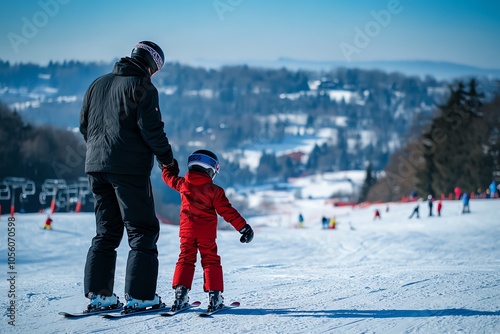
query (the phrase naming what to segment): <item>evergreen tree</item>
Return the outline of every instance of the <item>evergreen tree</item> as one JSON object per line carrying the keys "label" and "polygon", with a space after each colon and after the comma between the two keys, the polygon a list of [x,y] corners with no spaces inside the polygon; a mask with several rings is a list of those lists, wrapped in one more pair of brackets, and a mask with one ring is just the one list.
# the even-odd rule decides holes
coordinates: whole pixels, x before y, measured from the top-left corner
{"label": "evergreen tree", "polygon": [[23,137],[25,137],[28,130],[24,125],[20,117],[17,113],[13,112],[7,108],[8,107],[0,103],[0,143],[1,141],[0,150],[0,179],[9,176],[17,176],[22,177],[23,175],[21,148]]}
{"label": "evergreen tree", "polygon": [[306,167],[307,169],[311,170],[315,170],[319,167],[318,166],[319,159],[322,153],[320,148],[316,143],[315,145],[311,152],[310,152]]}
{"label": "evergreen tree", "polygon": [[358,198],[358,203],[365,202],[366,200],[371,187],[376,183],[376,178],[373,171],[372,163],[370,162],[369,162],[366,168],[366,175],[360,194]]}
{"label": "evergreen tree", "polygon": [[265,151],[263,151],[259,163],[256,173],[257,179],[261,181],[271,179],[277,176],[278,172],[278,166],[275,154],[272,152],[268,153]]}
{"label": "evergreen tree", "polygon": [[72,132],[47,126],[38,127],[24,124],[17,113],[10,111],[5,105],[0,105],[0,138],[2,142],[0,146],[0,179],[6,177],[24,177],[42,183],[45,179],[62,178],[73,180],[84,175],[85,151],[83,141]]}
{"label": "evergreen tree", "polygon": [[436,196],[451,193],[455,186],[459,186],[465,190],[473,191],[476,185],[481,184],[480,170],[484,169],[487,164],[486,157],[482,151],[477,139],[478,134],[473,129],[473,125],[481,115],[482,100],[483,95],[476,90],[476,82],[472,79],[466,91],[463,83],[459,82],[456,88],[451,87],[450,96],[444,105],[439,106],[439,115],[434,120],[429,130],[422,137],[422,149],[426,165],[424,169],[417,175],[418,179],[417,187],[420,193]]}
{"label": "evergreen tree", "polygon": [[484,190],[490,184],[492,179],[500,175],[500,92],[488,103],[483,102],[484,97],[477,89],[477,83],[473,80],[466,86],[460,83],[450,89],[450,94],[446,103],[440,106],[436,117],[422,135],[409,141],[407,145],[399,150],[390,157],[389,162],[385,168],[385,175],[370,189],[367,200],[372,201],[380,200],[389,201],[399,200],[416,189],[420,196],[425,197],[429,194],[437,196],[449,194],[456,185],[460,186],[465,192],[471,192],[480,188]]}

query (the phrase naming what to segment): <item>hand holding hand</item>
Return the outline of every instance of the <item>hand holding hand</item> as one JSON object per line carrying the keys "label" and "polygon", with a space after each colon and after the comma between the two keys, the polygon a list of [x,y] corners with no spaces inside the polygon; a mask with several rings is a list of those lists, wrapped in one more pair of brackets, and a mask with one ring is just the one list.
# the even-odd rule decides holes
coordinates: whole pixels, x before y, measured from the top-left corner
{"label": "hand holding hand", "polygon": [[163,165],[165,169],[167,169],[168,170],[170,174],[176,175],[177,177],[180,171],[178,163],[176,159],[174,159],[172,163],[168,165]]}
{"label": "hand holding hand", "polygon": [[175,175],[176,177],[179,173],[180,172],[178,163],[176,159],[174,159],[172,163],[168,165],[163,164],[163,163],[158,160],[158,165],[161,170],[167,169],[169,173]]}

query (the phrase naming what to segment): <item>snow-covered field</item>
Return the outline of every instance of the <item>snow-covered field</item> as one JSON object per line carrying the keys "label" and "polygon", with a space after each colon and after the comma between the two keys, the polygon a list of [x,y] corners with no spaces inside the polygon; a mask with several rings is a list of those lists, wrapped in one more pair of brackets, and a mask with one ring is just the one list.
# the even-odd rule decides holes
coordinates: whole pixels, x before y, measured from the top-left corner
{"label": "snow-covered field", "polygon": [[[471,200],[471,214],[461,215],[461,201],[444,201],[443,217],[428,217],[427,205],[421,204],[421,219],[407,219],[415,204],[390,204],[388,213],[385,204],[358,209],[333,207],[325,204],[324,199],[294,201],[292,211],[248,218],[255,230],[255,239],[249,244],[239,244],[239,234],[233,230],[220,230],[218,241],[225,277],[225,302],[240,301],[241,307],[207,318],[197,317],[195,309],[171,318],[146,315],[110,321],[97,316],[72,320],[61,317],[59,311],[82,311],[88,302],[83,295],[83,269],[87,250],[94,232],[93,214],[54,214],[54,231],[41,230],[45,217],[41,214],[16,215],[15,283],[8,282],[7,247],[7,216],[1,216],[0,252],[2,259],[2,278],[0,283],[2,315],[0,333],[169,333],[473,333],[500,333],[500,200]],[[174,296],[170,284],[178,252],[177,227],[162,224],[159,245],[160,273],[157,291],[168,304]],[[119,250],[115,292],[123,299],[125,263],[128,247],[125,237]],[[205,308],[208,298],[202,291],[201,268],[198,264],[190,300],[201,300]],[[337,230],[321,230],[321,215],[337,216]],[[8,307],[12,299],[15,303],[15,327],[8,324]],[[294,228],[299,211],[305,216],[305,228]],[[382,220],[373,221],[374,208],[380,208]],[[9,289],[15,289],[15,300],[8,297]]]}

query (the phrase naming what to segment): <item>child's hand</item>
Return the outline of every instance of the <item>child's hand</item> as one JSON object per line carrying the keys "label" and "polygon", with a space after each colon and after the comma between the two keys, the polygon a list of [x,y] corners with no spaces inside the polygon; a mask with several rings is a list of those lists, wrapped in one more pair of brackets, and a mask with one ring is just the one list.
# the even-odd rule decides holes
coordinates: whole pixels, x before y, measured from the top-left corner
{"label": "child's hand", "polygon": [[239,231],[242,235],[240,239],[240,242],[243,243],[248,243],[252,241],[254,234],[253,230],[249,224],[247,224]]}

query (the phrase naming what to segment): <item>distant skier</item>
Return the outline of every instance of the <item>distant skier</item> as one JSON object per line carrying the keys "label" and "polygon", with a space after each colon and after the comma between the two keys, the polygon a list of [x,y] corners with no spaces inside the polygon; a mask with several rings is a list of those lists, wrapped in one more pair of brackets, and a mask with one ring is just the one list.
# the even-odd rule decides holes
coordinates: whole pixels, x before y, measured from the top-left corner
{"label": "distant skier", "polygon": [[329,224],[329,228],[331,229],[335,229],[336,227],[336,219],[334,215],[330,220]]}
{"label": "distant skier", "polygon": [[[180,239],[180,252],[172,280],[172,286],[175,290],[175,300],[170,310],[174,311],[182,308],[189,302],[188,293],[191,288],[193,280],[198,250],[201,257],[201,264],[203,268],[203,290],[209,294],[208,311],[224,307],[222,293],[224,289],[223,282],[223,274],[220,257],[217,253],[217,245],[216,241],[218,220],[217,215],[221,216],[241,234],[240,242],[245,243],[252,241],[254,233],[251,227],[231,204],[222,188],[214,184],[213,180],[219,172],[219,163],[218,158],[213,152],[206,150],[197,150],[188,157],[188,171],[184,177],[178,177],[179,169],[163,166],[162,173],[162,178],[167,185],[181,194],[180,227],[179,233]],[[175,159],[173,164],[178,165]]]}
{"label": "distant skier", "polygon": [[418,195],[416,191],[414,190],[412,190],[410,194],[410,199],[416,199]]}
{"label": "distant skier", "polygon": [[493,180],[489,187],[490,191],[490,197],[492,198],[496,198],[497,192],[497,185],[495,180]]}
{"label": "distant skier", "polygon": [[433,199],[432,195],[429,194],[428,197],[428,201],[429,213],[429,217],[432,217],[433,216],[432,212],[433,206]]}
{"label": "distant skier", "polygon": [[53,221],[50,216],[51,215],[47,216],[47,218],[43,227],[43,229],[47,229],[52,230],[52,223]]}
{"label": "distant skier", "polygon": [[379,210],[377,209],[376,208],[374,216],[374,220],[378,219],[381,220],[381,216]]}
{"label": "distant skier", "polygon": [[410,220],[416,213],[416,218],[420,218],[419,215],[419,203],[417,203],[412,213],[409,217]]}
{"label": "distant skier", "polygon": [[464,192],[462,198],[463,203],[463,207],[462,214],[466,213],[470,213],[469,200],[469,196],[467,192]]}
{"label": "distant skier", "polygon": [[439,217],[441,216],[442,204],[442,200],[439,200],[437,206],[437,212]]}
{"label": "distant skier", "polygon": [[304,227],[304,219],[302,214],[300,213],[298,217],[298,227],[300,228]]}
{"label": "distant skier", "polygon": [[454,188],[455,198],[455,200],[459,200],[460,199],[461,191],[461,190],[458,186]]}
{"label": "distant skier", "polygon": [[322,218],[322,228],[324,229],[328,229],[329,225],[328,218],[324,216]]}

